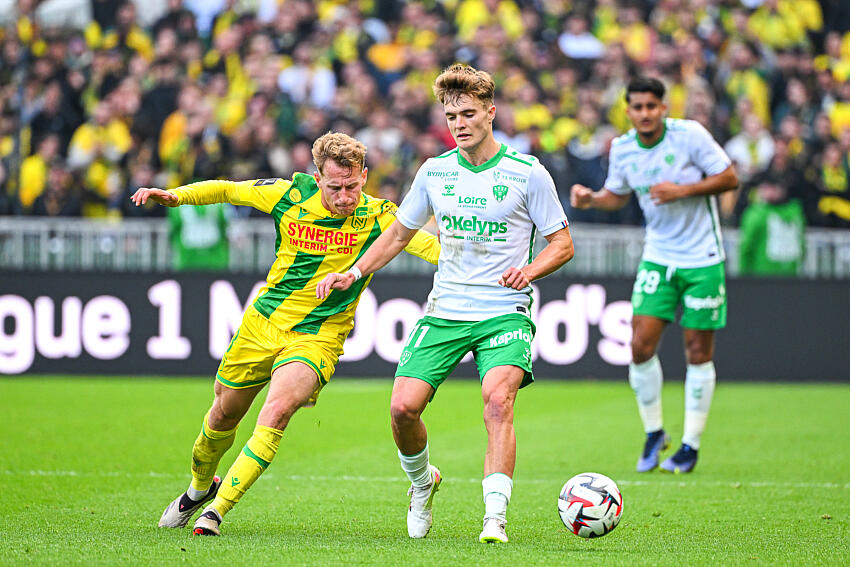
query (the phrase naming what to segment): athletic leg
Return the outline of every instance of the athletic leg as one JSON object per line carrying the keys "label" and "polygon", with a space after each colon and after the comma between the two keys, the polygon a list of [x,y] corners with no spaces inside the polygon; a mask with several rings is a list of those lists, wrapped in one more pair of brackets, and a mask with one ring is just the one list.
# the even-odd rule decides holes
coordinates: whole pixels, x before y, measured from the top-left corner
{"label": "athletic leg", "polygon": [[218,525],[225,514],[229,512],[274,459],[284,430],[295,412],[308,402],[319,386],[318,378],[314,370],[306,364],[299,362],[290,362],[279,367],[273,372],[267,398],[260,412],[253,434],[223,479],[221,487],[212,504],[207,507],[195,525],[195,533],[207,535],[218,534]]}
{"label": "athletic leg", "polygon": [[410,501],[407,517],[408,533],[411,538],[424,538],[428,533],[432,523],[432,514],[431,509],[434,496],[442,479],[439,470],[429,463],[427,432],[421,415],[434,392],[434,387],[422,380],[415,378],[400,376],[395,379],[392,395],[390,412],[393,436],[397,446],[401,467],[412,483],[409,491]]}
{"label": "athletic leg", "polygon": [[659,453],[669,445],[669,438],[663,430],[662,405],[661,393],[663,382],[662,368],[657,353],[658,345],[667,321],[656,317],[645,315],[634,315],[632,321],[632,362],[629,366],[629,382],[635,394],[640,416],[647,436],[644,448],[636,467],[638,472],[646,472],[655,468],[659,461]]}
{"label": "athletic leg", "polygon": [[172,501],[163,513],[158,524],[161,527],[184,527],[198,509],[214,497],[220,485],[220,479],[214,475],[222,457],[233,444],[239,422],[247,411],[257,393],[262,389],[263,385],[240,389],[233,389],[216,382],[214,388],[215,397],[211,408],[205,416],[202,424],[202,428],[193,446],[191,471],[192,480],[186,492]]}
{"label": "athletic leg", "polygon": [[488,440],[484,466],[484,477],[482,484],[485,507],[484,528],[479,538],[481,542],[507,542],[505,531],[506,514],[512,491],[512,479],[514,472],[516,457],[516,439],[513,421],[516,395],[526,373],[524,369],[510,365],[503,365],[489,369],[482,380],[482,396],[484,404],[483,416],[488,435]]}

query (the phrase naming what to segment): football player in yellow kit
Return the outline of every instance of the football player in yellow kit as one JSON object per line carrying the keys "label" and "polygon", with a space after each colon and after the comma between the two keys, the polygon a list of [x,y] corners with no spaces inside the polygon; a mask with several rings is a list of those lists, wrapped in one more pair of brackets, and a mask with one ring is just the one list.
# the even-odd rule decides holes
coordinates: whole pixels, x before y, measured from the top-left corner
{"label": "football player in yellow kit", "polygon": [[[366,180],[365,145],[342,133],[328,133],[316,140],[311,151],[318,171],[315,175],[296,173],[292,180],[266,179],[237,182],[214,180],[185,185],[169,191],[153,188],[140,188],[131,198],[138,207],[150,199],[165,206],[200,205],[223,202],[254,207],[273,216],[276,230],[276,258],[267,277],[267,282],[246,312],[217,370],[213,405],[205,417],[192,453],[192,479],[189,489],[168,505],[159,522],[160,527],[184,527],[204,504],[212,500],[194,524],[195,535],[218,535],[222,518],[269,465],[277,452],[282,434],[292,416],[300,407],[313,405],[322,387],[329,381],[343,349],[344,340],[352,328],[355,309],[370,277],[361,278],[348,291],[335,291],[322,301],[316,297],[315,286],[329,273],[340,272],[351,266],[395,219],[396,205],[386,200],[373,198],[361,193]],[[252,436],[223,479],[214,475],[219,462],[234,441],[236,429],[258,393],[268,383],[270,388]],[[436,236],[420,231],[407,247],[407,251],[436,265],[440,249]]]}

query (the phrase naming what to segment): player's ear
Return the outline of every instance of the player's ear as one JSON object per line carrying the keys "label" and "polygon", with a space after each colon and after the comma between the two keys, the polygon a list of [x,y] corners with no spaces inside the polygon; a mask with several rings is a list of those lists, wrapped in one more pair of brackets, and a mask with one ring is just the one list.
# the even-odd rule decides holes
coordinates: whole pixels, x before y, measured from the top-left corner
{"label": "player's ear", "polygon": [[362,175],[362,183],[365,184],[366,182],[368,172],[368,168],[364,166],[363,168]]}
{"label": "player's ear", "polygon": [[321,176],[319,172],[318,171],[314,173],[313,176],[317,184],[320,182]]}

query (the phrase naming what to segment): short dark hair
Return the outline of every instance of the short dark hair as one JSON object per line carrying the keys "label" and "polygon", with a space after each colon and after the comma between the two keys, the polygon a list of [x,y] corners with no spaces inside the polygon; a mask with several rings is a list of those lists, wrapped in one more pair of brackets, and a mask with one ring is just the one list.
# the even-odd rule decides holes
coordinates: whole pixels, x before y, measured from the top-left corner
{"label": "short dark hair", "polygon": [[654,94],[659,100],[663,100],[666,90],[665,86],[659,79],[648,77],[636,77],[628,83],[625,96],[627,103],[630,102],[630,93],[644,93],[648,92]]}

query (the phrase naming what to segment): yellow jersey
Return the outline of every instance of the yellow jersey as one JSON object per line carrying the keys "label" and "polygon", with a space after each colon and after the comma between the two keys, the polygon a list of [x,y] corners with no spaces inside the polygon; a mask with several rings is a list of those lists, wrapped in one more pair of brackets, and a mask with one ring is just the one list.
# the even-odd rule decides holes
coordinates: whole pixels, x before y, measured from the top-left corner
{"label": "yellow jersey", "polygon": [[[249,205],[274,217],[276,232],[276,258],[266,278],[267,282],[253,301],[253,307],[281,330],[344,338],[352,329],[355,309],[371,275],[358,280],[346,291],[334,290],[323,301],[316,298],[316,285],[329,273],[346,271],[395,220],[396,205],[390,201],[362,195],[354,212],[351,216],[333,215],[322,205],[320,189],[312,175],[296,173],[291,180],[279,179],[263,179],[237,182],[217,180],[198,182],[170,190],[179,198],[178,205],[202,205],[223,202],[239,205]],[[436,265],[440,252],[439,240],[430,233],[418,231],[405,250]]]}

